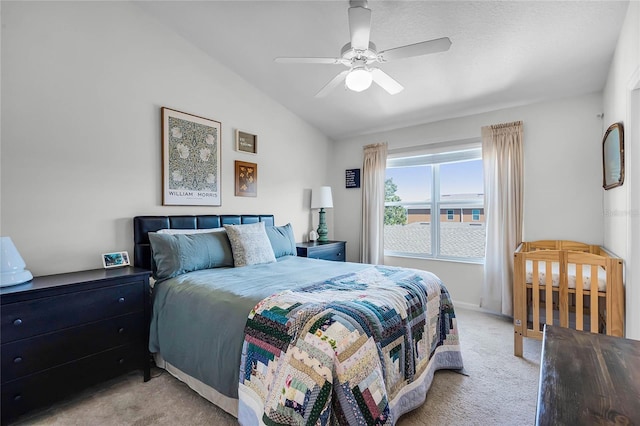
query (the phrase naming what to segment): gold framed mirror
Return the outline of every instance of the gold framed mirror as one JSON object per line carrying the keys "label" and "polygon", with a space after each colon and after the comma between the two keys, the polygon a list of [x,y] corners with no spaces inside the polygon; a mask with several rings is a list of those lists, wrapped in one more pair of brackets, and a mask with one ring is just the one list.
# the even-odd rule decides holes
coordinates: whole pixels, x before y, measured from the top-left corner
{"label": "gold framed mirror", "polygon": [[622,122],[611,124],[604,135],[602,148],[603,162],[603,188],[606,190],[622,185],[624,181],[624,134]]}

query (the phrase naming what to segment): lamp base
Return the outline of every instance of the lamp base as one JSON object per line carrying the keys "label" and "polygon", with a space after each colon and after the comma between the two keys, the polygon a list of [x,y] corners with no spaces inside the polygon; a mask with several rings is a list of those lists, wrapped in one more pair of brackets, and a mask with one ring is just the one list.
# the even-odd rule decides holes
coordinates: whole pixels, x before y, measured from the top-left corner
{"label": "lamp base", "polygon": [[328,242],[329,240],[329,239],[326,234],[326,232],[324,235],[320,234],[320,231],[318,231],[318,235],[319,235],[318,239],[316,241],[321,243],[324,242]]}
{"label": "lamp base", "polygon": [[0,287],[16,285],[25,283],[33,279],[31,272],[27,270],[18,271],[6,272],[0,274]]}
{"label": "lamp base", "polygon": [[328,242],[329,240],[327,236],[328,234],[328,229],[326,224],[324,208],[320,208],[319,215],[319,225],[317,229],[318,237],[317,241],[320,242]]}

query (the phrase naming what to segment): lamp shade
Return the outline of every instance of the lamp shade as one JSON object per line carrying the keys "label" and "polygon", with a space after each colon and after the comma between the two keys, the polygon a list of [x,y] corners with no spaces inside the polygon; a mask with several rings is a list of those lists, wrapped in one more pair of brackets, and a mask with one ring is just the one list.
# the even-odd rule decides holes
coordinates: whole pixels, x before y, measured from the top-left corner
{"label": "lamp shade", "polygon": [[20,284],[31,280],[33,277],[30,271],[24,269],[25,267],[25,263],[16,248],[10,237],[0,237],[0,285],[2,287],[11,285]]}
{"label": "lamp shade", "polygon": [[328,208],[333,208],[332,195],[331,186],[321,186],[323,187],[314,188],[312,191],[311,205],[311,209]]}

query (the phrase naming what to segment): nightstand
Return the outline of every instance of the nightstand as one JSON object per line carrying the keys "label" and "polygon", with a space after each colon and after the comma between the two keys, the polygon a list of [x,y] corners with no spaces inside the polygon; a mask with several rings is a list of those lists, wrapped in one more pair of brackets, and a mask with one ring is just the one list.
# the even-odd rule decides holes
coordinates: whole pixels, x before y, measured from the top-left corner
{"label": "nightstand", "polygon": [[320,242],[314,241],[316,242],[305,242],[296,244],[297,251],[297,255],[301,257],[305,257],[319,259],[344,262],[346,259],[346,241],[336,241]]}
{"label": "nightstand", "polygon": [[0,342],[2,423],[34,409],[54,402],[82,389],[135,369],[143,369],[145,382],[150,379],[150,363],[148,344],[150,308],[149,301],[149,271],[131,267],[114,269],[101,269],[37,277],[30,282],[0,289],[1,319]]}

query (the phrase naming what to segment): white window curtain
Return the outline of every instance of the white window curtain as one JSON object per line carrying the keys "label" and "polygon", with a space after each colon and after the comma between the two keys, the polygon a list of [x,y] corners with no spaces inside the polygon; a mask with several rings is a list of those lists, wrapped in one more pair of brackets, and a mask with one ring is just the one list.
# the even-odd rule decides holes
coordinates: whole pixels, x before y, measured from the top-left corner
{"label": "white window curtain", "polygon": [[482,142],[486,219],[486,239],[484,276],[481,303],[482,308],[509,316],[513,316],[513,253],[522,240],[523,216],[523,175],[524,163],[522,142],[523,136],[522,121],[482,127]]}
{"label": "white window curtain", "polygon": [[362,180],[362,230],[361,253],[361,263],[375,264],[384,264],[384,207],[387,148],[386,142],[364,146],[364,154]]}

